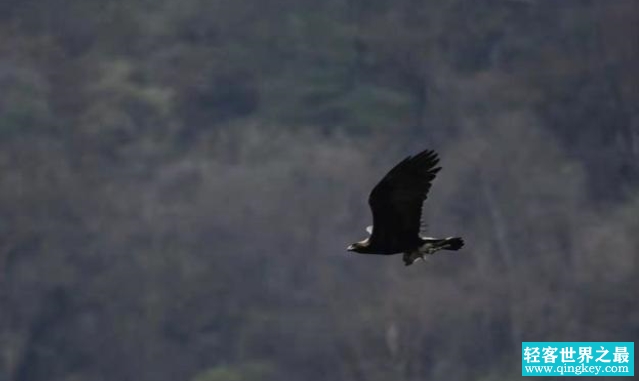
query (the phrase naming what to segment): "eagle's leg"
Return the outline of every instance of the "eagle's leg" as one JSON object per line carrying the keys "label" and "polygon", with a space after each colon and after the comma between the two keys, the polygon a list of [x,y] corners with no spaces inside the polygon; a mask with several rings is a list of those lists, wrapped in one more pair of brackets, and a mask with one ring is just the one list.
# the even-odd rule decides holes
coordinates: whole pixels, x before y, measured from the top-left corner
{"label": "eagle's leg", "polygon": [[410,265],[420,259],[424,261],[424,262],[428,262],[427,257],[434,254],[440,250],[445,249],[447,245],[435,244],[428,242],[420,247],[414,250],[409,252],[405,252],[403,258],[406,266]]}
{"label": "eagle's leg", "polygon": [[421,259],[422,261],[427,262],[428,262],[425,256],[426,255],[432,253],[425,252],[418,249],[409,252],[405,252],[403,255],[403,259],[406,266],[408,266],[412,264]]}

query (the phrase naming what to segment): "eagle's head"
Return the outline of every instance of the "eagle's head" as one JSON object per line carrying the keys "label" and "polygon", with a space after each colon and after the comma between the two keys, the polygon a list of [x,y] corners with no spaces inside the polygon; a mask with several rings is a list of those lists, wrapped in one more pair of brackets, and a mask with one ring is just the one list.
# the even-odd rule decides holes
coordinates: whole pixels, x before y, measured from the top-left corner
{"label": "eagle's head", "polygon": [[365,240],[351,244],[352,245],[348,246],[347,250],[353,252],[357,252],[361,253],[366,251],[366,250],[369,245],[369,240],[367,237]]}

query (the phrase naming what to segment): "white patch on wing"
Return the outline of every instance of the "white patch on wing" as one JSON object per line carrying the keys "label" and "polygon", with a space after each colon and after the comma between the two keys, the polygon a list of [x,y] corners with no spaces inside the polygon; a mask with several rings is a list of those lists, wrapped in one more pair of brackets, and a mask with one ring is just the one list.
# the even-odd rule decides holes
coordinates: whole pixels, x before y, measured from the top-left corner
{"label": "white patch on wing", "polygon": [[366,229],[367,233],[372,235],[373,231],[373,226],[371,225],[372,226],[367,226]]}

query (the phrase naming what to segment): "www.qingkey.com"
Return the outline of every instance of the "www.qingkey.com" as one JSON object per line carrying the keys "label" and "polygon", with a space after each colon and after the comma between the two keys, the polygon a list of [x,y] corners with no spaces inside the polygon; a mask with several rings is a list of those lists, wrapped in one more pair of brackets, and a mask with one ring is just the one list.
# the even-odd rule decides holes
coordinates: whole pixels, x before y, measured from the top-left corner
{"label": "www.qingkey.com", "polygon": [[[591,373],[598,376],[599,372],[605,367],[599,366],[593,366],[595,365],[588,366],[584,364],[580,365],[568,365],[548,366],[526,366],[526,370],[529,372],[544,373],[552,373],[554,370],[562,375],[565,373],[572,373],[576,375],[580,375],[583,373]],[[629,370],[628,366],[606,366],[604,370],[605,373],[609,373],[628,372]]]}

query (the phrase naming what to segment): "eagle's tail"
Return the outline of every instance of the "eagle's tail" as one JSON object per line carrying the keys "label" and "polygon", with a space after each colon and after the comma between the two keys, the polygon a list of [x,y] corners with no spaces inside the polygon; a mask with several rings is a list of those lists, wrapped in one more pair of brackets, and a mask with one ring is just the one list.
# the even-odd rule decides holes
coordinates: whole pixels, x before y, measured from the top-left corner
{"label": "eagle's tail", "polygon": [[427,238],[423,240],[437,250],[451,250],[455,251],[458,250],[464,246],[464,240],[460,237],[450,237],[442,239]]}
{"label": "eagle's tail", "polygon": [[441,240],[442,249],[447,250],[458,250],[464,246],[464,240],[460,237],[450,237]]}

